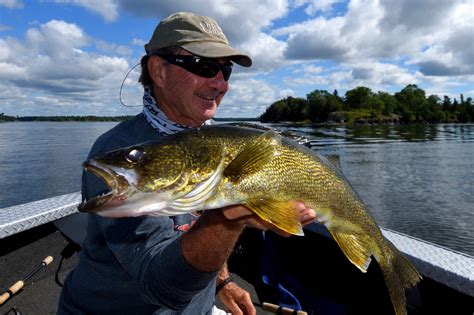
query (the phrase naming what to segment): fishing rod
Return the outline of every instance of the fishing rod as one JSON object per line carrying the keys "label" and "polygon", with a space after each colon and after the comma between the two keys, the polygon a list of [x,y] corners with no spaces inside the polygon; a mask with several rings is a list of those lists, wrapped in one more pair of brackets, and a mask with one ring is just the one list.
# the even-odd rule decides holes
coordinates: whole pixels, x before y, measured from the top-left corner
{"label": "fishing rod", "polygon": [[292,309],[290,308],[281,306],[266,302],[263,302],[262,304],[254,302],[253,303],[255,306],[260,307],[264,310],[279,315],[308,315],[308,313],[304,311]]}
{"label": "fishing rod", "polygon": [[39,266],[38,266],[21,280],[18,281],[14,284],[5,292],[0,296],[0,306],[12,296],[24,287],[26,281],[28,280],[38,272],[42,269],[48,265],[53,261],[53,257],[52,256],[48,256],[43,259],[43,260]]}

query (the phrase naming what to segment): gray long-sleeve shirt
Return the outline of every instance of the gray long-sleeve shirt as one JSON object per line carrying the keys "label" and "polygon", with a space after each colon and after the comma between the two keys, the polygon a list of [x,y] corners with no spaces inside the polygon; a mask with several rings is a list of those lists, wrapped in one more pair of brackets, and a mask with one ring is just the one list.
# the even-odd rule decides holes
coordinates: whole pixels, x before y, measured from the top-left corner
{"label": "gray long-sleeve shirt", "polygon": [[[95,214],[89,214],[87,234],[80,256],[79,263],[66,279],[59,303],[58,314],[210,314],[214,301],[216,273],[204,273],[197,270],[186,261],[181,252],[180,235],[190,227],[195,217],[190,214],[171,217],[144,216],[132,218],[105,218]],[[161,136],[148,123],[143,115],[139,114],[132,119],[121,123],[98,138],[91,150],[89,158],[119,148],[125,147],[152,140],[158,140]],[[89,173],[84,173],[82,190],[83,198],[89,199],[108,190],[106,185],[95,176]]]}

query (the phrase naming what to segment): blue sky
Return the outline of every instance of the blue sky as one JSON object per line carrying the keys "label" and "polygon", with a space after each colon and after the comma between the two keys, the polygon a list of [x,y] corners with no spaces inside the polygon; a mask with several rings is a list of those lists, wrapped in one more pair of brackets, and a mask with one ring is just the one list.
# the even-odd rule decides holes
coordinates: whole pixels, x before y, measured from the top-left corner
{"label": "blue sky", "polygon": [[348,0],[270,0],[266,1],[184,0],[159,1],[145,0],[52,0],[44,1],[0,0],[0,112],[10,115],[126,115],[138,113],[141,109],[141,87],[137,84],[138,70],[132,71],[125,81],[122,97],[125,103],[134,107],[121,106],[117,97],[126,74],[143,56],[143,45],[147,42],[159,20],[176,11],[187,11],[214,17],[219,23],[232,44],[252,56],[255,64],[249,69],[234,67],[230,90],[221,104],[217,117],[258,117],[272,102],[287,96],[304,97],[315,89],[332,91],[336,88],[340,95],[358,86],[365,86],[377,91],[397,92],[409,84],[416,84],[429,94],[444,95],[459,99],[459,94],[474,97],[474,3],[469,0]]}

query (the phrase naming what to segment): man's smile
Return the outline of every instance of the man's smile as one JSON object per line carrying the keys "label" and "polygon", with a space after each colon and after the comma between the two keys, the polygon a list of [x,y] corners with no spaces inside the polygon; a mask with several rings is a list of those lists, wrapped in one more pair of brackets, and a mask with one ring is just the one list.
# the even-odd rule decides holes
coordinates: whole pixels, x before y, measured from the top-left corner
{"label": "man's smile", "polygon": [[196,95],[201,98],[207,100],[213,101],[216,100],[217,96],[208,96],[201,94],[197,93]]}

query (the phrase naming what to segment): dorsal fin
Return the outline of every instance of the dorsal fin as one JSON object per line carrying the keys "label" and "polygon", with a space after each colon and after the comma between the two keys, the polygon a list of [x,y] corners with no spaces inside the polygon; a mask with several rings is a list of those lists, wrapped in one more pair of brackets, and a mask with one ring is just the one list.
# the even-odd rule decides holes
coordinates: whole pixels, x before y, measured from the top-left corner
{"label": "dorsal fin", "polygon": [[224,176],[228,177],[231,181],[235,181],[243,177],[254,173],[258,171],[266,164],[271,161],[277,152],[277,146],[281,144],[281,136],[273,131],[267,131],[252,142],[244,147],[240,153],[229,164],[224,171]]}

